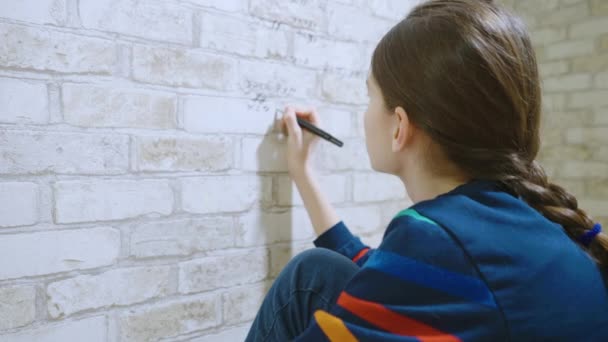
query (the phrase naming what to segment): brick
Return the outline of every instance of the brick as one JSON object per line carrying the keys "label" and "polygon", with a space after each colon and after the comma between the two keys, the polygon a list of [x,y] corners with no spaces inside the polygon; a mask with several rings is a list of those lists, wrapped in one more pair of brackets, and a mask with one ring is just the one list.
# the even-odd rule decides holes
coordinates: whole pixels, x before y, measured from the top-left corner
{"label": "brick", "polygon": [[201,18],[200,39],[200,47],[207,48],[248,56],[254,56],[262,58],[273,58],[284,59],[288,56],[289,42],[290,44],[288,32],[270,29],[257,25],[250,21],[241,17],[237,17],[223,14],[207,13],[203,13]]}
{"label": "brick", "polygon": [[63,174],[85,173],[92,174],[111,174],[124,173],[128,168],[128,136],[113,134],[90,134],[36,131],[4,130],[0,132],[0,173],[26,174],[33,173],[44,173],[48,172]]}
{"label": "brick", "polygon": [[558,171],[558,176],[564,178],[581,179],[600,178],[605,177],[608,173],[608,163],[597,162],[589,161],[573,161],[569,160],[563,162],[560,169]]}
{"label": "brick", "polygon": [[272,246],[270,250],[271,252],[271,277],[277,277],[284,268],[292,258],[304,251],[315,247],[309,242],[304,244],[300,243],[296,244],[284,244]]}
{"label": "brick", "polygon": [[514,7],[516,11],[521,12],[543,13],[543,17],[547,12],[551,12],[554,10],[558,9],[560,4],[560,0],[537,0],[533,2],[527,1],[515,1],[515,5]]}
{"label": "brick", "polygon": [[228,133],[257,134],[262,135],[268,133],[274,126],[276,114],[274,106],[267,101],[266,104],[260,105],[254,101],[242,99],[210,96],[190,96],[183,99],[184,123],[184,128],[186,131],[207,133]]}
{"label": "brick", "polygon": [[21,327],[30,324],[35,320],[36,292],[35,288],[32,286],[13,286],[9,287],[4,287],[0,288],[0,317],[0,330],[6,330]]}
{"label": "brick", "polygon": [[153,298],[165,296],[170,292],[171,271],[169,267],[141,267],[113,270],[95,275],[83,275],[68,279],[50,283],[46,290],[48,311],[51,317],[56,318],[67,316],[84,310],[95,309],[112,306],[123,306],[138,303]]}
{"label": "brick", "polygon": [[608,69],[608,53],[597,53],[587,56],[574,58],[572,62],[572,72],[599,72],[604,71]]}
{"label": "brick", "polygon": [[608,34],[603,36],[600,39],[600,51],[604,52],[608,51]]}
{"label": "brick", "polygon": [[264,19],[285,24],[296,27],[314,30],[322,30],[327,26],[326,9],[327,0],[250,0],[249,10],[252,15]]}
{"label": "brick", "polygon": [[554,10],[546,11],[539,19],[539,25],[546,26],[555,26],[568,25],[574,22],[582,20],[587,18],[589,14],[589,6],[585,1],[584,3],[578,4],[571,6],[564,7],[560,7]]}
{"label": "brick", "polygon": [[65,121],[72,125],[86,127],[131,127],[136,128],[167,129],[176,127],[176,100],[174,95],[161,92],[136,90],[127,88],[117,88],[113,86],[102,86],[82,84],[64,84],[62,92],[62,102]]}
{"label": "brick", "polygon": [[413,8],[413,7],[422,2],[421,0],[372,0],[363,2],[371,11],[375,15],[389,19],[400,20],[406,17]]}
{"label": "brick", "polygon": [[563,129],[543,129],[540,136],[543,148],[551,146],[562,146],[564,138],[564,134]]}
{"label": "brick", "polygon": [[20,234],[5,234],[0,240],[0,255],[3,260],[13,260],[6,264],[0,269],[0,279],[8,279],[49,274],[80,269],[87,269],[110,265],[114,263],[118,257],[120,246],[120,235],[118,230],[109,228],[93,228],[89,229],[68,230]]}
{"label": "brick", "polygon": [[246,247],[266,245],[282,241],[289,241],[304,240],[313,238],[315,234],[307,212],[303,208],[299,208],[283,212],[263,212],[259,210],[253,210],[239,217],[235,234],[237,247]]}
{"label": "brick", "polygon": [[608,148],[604,145],[602,146],[595,146],[593,147],[593,151],[592,158],[590,159],[600,162],[608,162]]}
{"label": "brick", "polygon": [[[587,181],[586,191],[586,195],[591,198],[596,198],[603,199],[608,198],[608,179],[604,178],[605,179],[591,180]],[[585,209],[587,208],[582,208]]]}
{"label": "brick", "polygon": [[328,11],[328,34],[333,37],[340,39],[355,41],[363,41],[375,43],[379,41],[384,35],[394,24],[392,20],[386,20],[375,17],[364,9],[351,6],[347,6],[340,4],[330,4]]}
{"label": "brick", "polygon": [[585,192],[585,184],[584,180],[577,180],[557,179],[551,179],[550,182],[558,185],[562,187],[569,193],[574,194],[577,198],[583,196]]}
{"label": "brick", "polygon": [[136,217],[147,214],[168,215],[172,212],[173,200],[173,191],[166,180],[159,180],[143,179],[141,180],[98,180],[76,181],[60,181],[55,184],[55,214],[57,223],[67,223],[110,220],[117,220]]}
{"label": "brick", "polygon": [[349,76],[337,74],[324,74],[321,83],[321,94],[324,99],[330,102],[338,103],[357,104],[367,104],[367,91],[365,85],[365,76]]}
{"label": "brick", "polygon": [[599,88],[606,89],[608,88],[608,71],[600,73],[599,73],[595,75],[595,80],[594,82],[595,88]]}
{"label": "brick", "polygon": [[228,90],[234,87],[236,62],[229,58],[196,51],[174,48],[150,47],[138,45],[133,48],[133,76],[136,80],[149,83],[181,87],[200,88],[206,88],[218,90]]}
{"label": "brick", "polygon": [[600,108],[602,107],[598,108],[595,108],[593,115],[593,124],[604,125],[604,126],[608,125],[608,107]]}
{"label": "brick", "polygon": [[557,76],[545,78],[543,81],[543,90],[546,92],[556,92],[576,90],[581,90],[590,88],[592,84],[592,76],[589,74],[569,74],[567,75]]}
{"label": "brick", "polygon": [[137,162],[137,169],[143,171],[223,171],[227,170],[233,166],[234,154],[235,149],[232,138],[226,137],[170,137],[148,136],[140,136],[135,139],[135,146]]}
{"label": "brick", "polygon": [[608,15],[608,3],[605,2],[607,1],[601,0],[591,0],[591,10],[593,15],[601,16],[602,15]]}
{"label": "brick", "polygon": [[138,308],[130,309],[118,318],[118,323],[122,340],[127,341],[156,341],[162,338],[169,338],[184,334],[217,326],[220,324],[221,320],[219,306],[219,300],[216,295],[199,295],[179,298],[180,299]]}
{"label": "brick", "polygon": [[570,38],[580,38],[593,37],[608,33],[608,17],[601,17],[594,19],[586,20],[582,22],[573,24],[570,27]]}
{"label": "brick", "polygon": [[565,111],[566,109],[567,99],[565,94],[561,93],[550,93],[543,95],[543,101],[542,105],[544,110],[549,112],[560,111]]}
{"label": "brick", "polygon": [[192,17],[189,11],[169,3],[157,2],[143,2],[135,0],[81,0],[78,5],[81,22],[84,27],[97,30],[113,32],[156,40],[192,44]]}
{"label": "brick", "polygon": [[78,320],[73,320],[50,324],[45,324],[34,328],[0,336],[6,341],[17,342],[30,342],[34,341],[39,342],[70,341],[105,342],[108,336],[107,327],[107,321],[105,316],[94,316]]}
{"label": "brick", "polygon": [[308,34],[297,34],[294,38],[294,56],[296,63],[306,66],[316,68],[342,68],[352,70],[362,70],[369,65],[369,60],[362,52],[361,46],[355,43],[332,40]]}
{"label": "brick", "polygon": [[231,12],[246,11],[248,7],[248,0],[185,0],[188,2],[202,6],[209,7],[225,11]]}
{"label": "brick", "polygon": [[539,28],[534,30],[530,32],[530,34],[535,46],[541,46],[565,40],[567,35],[567,29],[564,27],[549,27],[547,28]]}
{"label": "brick", "polygon": [[582,110],[579,111],[575,110],[567,111],[560,112],[556,111],[543,114],[543,123],[542,121],[543,128],[549,129],[552,128],[566,128],[580,126],[585,126],[593,124],[593,115],[590,111]]}
{"label": "brick", "polygon": [[592,40],[576,40],[572,41],[569,41],[551,44],[546,47],[545,54],[547,59],[558,59],[576,57],[582,56],[589,55],[593,54],[595,47],[595,42]]}
{"label": "brick", "polygon": [[357,132],[356,125],[353,121],[353,117],[351,112],[347,110],[338,109],[326,107],[322,107],[317,110],[321,122],[319,126],[339,139],[357,136]]}
{"label": "brick", "polygon": [[208,257],[201,259],[197,259],[185,262],[179,264],[179,293],[191,293],[211,290],[224,287],[230,287],[243,284],[254,283],[265,279],[268,273],[268,254],[266,250],[257,250],[228,255]]}
{"label": "brick", "polygon": [[344,146],[341,148],[331,144],[321,142],[318,147],[318,151],[314,157],[314,163],[315,167],[321,170],[328,171],[367,170],[372,170],[364,141],[358,139],[356,140],[344,139]]}
{"label": "brick", "polygon": [[353,206],[336,208],[337,213],[344,222],[354,234],[365,234],[377,231],[385,226],[383,222],[381,207],[372,205],[357,205]]}
{"label": "brick", "polygon": [[222,294],[223,310],[224,324],[235,324],[253,320],[263,301],[266,293],[271,284],[262,283],[257,285],[240,287],[231,289]]}
{"label": "brick", "polygon": [[256,96],[255,101],[266,102],[268,97],[290,97],[305,98],[314,97],[317,86],[316,71],[285,65],[265,62],[243,60],[239,62],[239,89],[246,95],[251,95]]}
{"label": "brick", "polygon": [[608,106],[608,90],[597,90],[595,91],[590,91],[570,94],[569,103],[570,107],[575,108],[582,108],[591,106],[595,107],[600,106]]}
{"label": "brick", "polygon": [[233,232],[235,225],[231,217],[215,217],[213,218],[188,218],[138,224],[133,227],[130,237],[130,255],[140,258],[160,256],[180,256],[229,247],[233,245]]}
{"label": "brick", "polygon": [[569,65],[567,61],[556,61],[552,62],[539,62],[539,70],[542,78],[550,77],[551,76],[560,75],[569,72]]}
{"label": "brick", "polygon": [[[332,175],[322,175],[317,177],[320,188],[327,197],[330,202],[335,204],[347,201],[346,200],[346,195],[347,179],[345,175],[341,174],[334,174]],[[298,205],[302,205],[303,203],[297,188],[289,176],[280,176],[277,181],[278,188],[276,189],[278,197],[278,204],[283,206]]]}
{"label": "brick", "polygon": [[0,227],[7,227],[31,225],[36,223],[39,219],[38,208],[39,210],[38,199],[40,190],[37,184],[29,182],[7,182],[5,183],[0,183]]}
{"label": "brick", "polygon": [[355,174],[353,182],[353,194],[355,202],[381,201],[385,200],[400,199],[405,198],[405,192],[403,183],[395,176],[378,173],[368,174]]}
{"label": "brick", "polygon": [[48,123],[49,119],[48,98],[46,85],[40,82],[14,79],[8,78],[0,78],[0,122],[7,123],[42,124]]}
{"label": "brick", "polygon": [[579,202],[579,207],[584,209],[587,212],[593,216],[598,216],[605,215],[605,210],[608,206],[608,201],[604,200],[592,199],[581,199]]}
{"label": "brick", "polygon": [[0,17],[6,18],[38,24],[45,24],[64,25],[66,21],[66,0],[24,0],[22,1],[8,2],[3,4],[0,8]]}
{"label": "brick", "polygon": [[65,73],[86,73],[111,74],[117,59],[116,49],[112,42],[96,38],[85,37],[56,31],[48,29],[39,29],[16,25],[0,23],[0,38],[3,42],[0,46],[0,65],[5,67],[33,69],[43,71],[55,71]]}
{"label": "brick", "polygon": [[187,212],[203,214],[225,212],[240,212],[249,210],[252,206],[260,201],[267,202],[271,198],[269,180],[256,176],[243,175],[243,176],[190,177],[181,179],[181,193],[182,209]]}
{"label": "brick", "polygon": [[[589,160],[592,154],[591,150],[588,146],[582,145],[570,145],[562,146],[556,145],[558,146],[545,147],[541,149],[539,156],[542,160],[560,161],[565,160]],[[567,135],[567,140],[569,139],[569,135]]]}
{"label": "brick", "polygon": [[241,142],[241,168],[248,171],[275,172],[286,172],[288,169],[286,155],[286,149],[287,143],[286,139],[281,139],[275,135],[269,135],[264,137],[259,137],[243,138]]}
{"label": "brick", "polygon": [[241,326],[235,327],[231,327],[225,330],[215,333],[211,333],[201,337],[196,337],[189,340],[189,341],[194,342],[207,342],[230,341],[245,341],[247,335],[249,331],[250,324],[246,324]]}
{"label": "brick", "polygon": [[566,132],[566,142],[570,144],[600,145],[604,145],[608,144],[608,127],[594,127],[592,128],[569,128]]}

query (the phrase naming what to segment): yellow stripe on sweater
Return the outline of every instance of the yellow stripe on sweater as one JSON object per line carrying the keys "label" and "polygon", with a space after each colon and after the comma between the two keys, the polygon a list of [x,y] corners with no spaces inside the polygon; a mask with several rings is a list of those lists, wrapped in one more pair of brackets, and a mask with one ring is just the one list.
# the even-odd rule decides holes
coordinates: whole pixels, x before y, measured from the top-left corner
{"label": "yellow stripe on sweater", "polygon": [[325,334],[331,342],[357,342],[357,340],[353,334],[348,330],[343,321],[336,317],[326,312],[321,310],[317,310],[314,314],[316,320],[321,329]]}

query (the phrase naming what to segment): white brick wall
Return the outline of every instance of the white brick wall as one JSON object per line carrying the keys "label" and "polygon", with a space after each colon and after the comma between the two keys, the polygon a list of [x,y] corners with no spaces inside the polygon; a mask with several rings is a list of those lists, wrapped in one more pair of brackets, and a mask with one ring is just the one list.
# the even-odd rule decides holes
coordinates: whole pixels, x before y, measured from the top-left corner
{"label": "white brick wall", "polygon": [[[345,221],[368,242],[378,243],[390,218],[409,203],[391,178],[372,175],[363,137],[362,116],[367,100],[364,82],[375,42],[419,0],[27,0],[3,2],[0,6],[0,222],[0,296],[0,341],[242,341],[269,286],[290,258],[313,245],[314,232],[298,194],[286,172],[284,140],[278,136],[277,114],[287,103],[315,105],[321,116],[322,126],[346,143],[342,149],[321,141],[314,160],[323,187]],[[590,78],[586,63],[580,62],[576,90],[584,101],[587,87],[606,88],[606,74]],[[560,64],[554,70],[556,92],[563,93]],[[563,42],[562,32],[547,32],[555,44]],[[568,139],[577,139],[578,132],[572,131]]]}

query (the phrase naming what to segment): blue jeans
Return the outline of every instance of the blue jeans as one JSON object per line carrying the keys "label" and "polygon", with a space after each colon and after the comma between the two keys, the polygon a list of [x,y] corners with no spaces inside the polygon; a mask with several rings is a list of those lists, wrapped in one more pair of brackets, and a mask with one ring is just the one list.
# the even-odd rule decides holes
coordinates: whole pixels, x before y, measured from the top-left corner
{"label": "blue jeans", "polygon": [[288,341],[292,340],[306,329],[311,321],[313,313],[318,309],[328,310],[336,302],[339,295],[349,281],[359,270],[359,266],[346,257],[336,252],[322,248],[313,248],[297,255],[289,262],[276,279],[266,296],[246,338],[246,342],[271,341]]}

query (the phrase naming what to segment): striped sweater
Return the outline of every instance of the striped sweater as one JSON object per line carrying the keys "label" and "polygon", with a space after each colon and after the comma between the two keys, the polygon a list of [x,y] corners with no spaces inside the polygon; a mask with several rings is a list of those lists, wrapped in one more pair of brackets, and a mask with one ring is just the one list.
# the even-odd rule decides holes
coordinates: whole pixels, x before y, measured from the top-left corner
{"label": "striped sweater", "polygon": [[362,268],[347,285],[330,311],[317,310],[309,326],[296,341],[506,341],[608,341],[608,296],[600,271],[587,254],[567,237],[560,226],[549,221],[517,197],[500,189],[495,182],[473,181],[431,200],[420,202],[396,215],[387,228],[380,246],[375,250],[366,246],[341,222],[314,240],[316,246],[331,249],[351,259]]}

